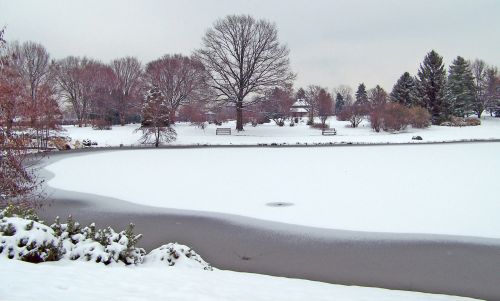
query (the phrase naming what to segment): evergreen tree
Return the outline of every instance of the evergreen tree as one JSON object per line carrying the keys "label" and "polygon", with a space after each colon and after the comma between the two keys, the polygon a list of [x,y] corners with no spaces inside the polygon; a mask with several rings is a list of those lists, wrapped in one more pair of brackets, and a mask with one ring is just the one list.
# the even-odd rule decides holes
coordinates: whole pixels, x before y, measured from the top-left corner
{"label": "evergreen tree", "polygon": [[485,96],[487,100],[486,107],[492,116],[494,112],[496,117],[500,117],[500,79],[498,69],[495,67],[489,67],[486,73],[486,89]]}
{"label": "evergreen tree", "polygon": [[446,98],[446,71],[443,62],[443,58],[436,52],[433,50],[427,54],[418,72],[418,84],[419,104],[430,111],[433,124],[439,124],[449,118],[449,104]]}
{"label": "evergreen tree", "polygon": [[448,79],[447,90],[451,106],[451,113],[456,116],[464,117],[472,112],[474,107],[476,98],[475,96],[474,79],[469,63],[462,57],[458,56],[453,62],[450,67]]}
{"label": "evergreen tree", "polygon": [[356,95],[356,104],[359,105],[364,105],[368,104],[368,95],[364,83],[361,83],[358,87],[358,89],[355,95]]}
{"label": "evergreen tree", "polygon": [[170,142],[175,140],[177,135],[174,129],[170,125],[170,111],[169,106],[164,96],[156,85],[149,90],[144,104],[142,110],[143,119],[141,127],[137,130],[141,130],[143,134],[141,140],[142,143],[153,143],[157,148],[161,142]]}
{"label": "evergreen tree", "polygon": [[299,88],[296,94],[296,98],[297,100],[302,99],[306,100],[306,93],[304,89],[303,88]]}
{"label": "evergreen tree", "polygon": [[417,82],[415,78],[411,76],[408,72],[405,72],[399,79],[394,86],[392,91],[390,95],[390,100],[405,106],[410,107],[416,105],[418,101],[417,92],[418,94],[417,87]]}
{"label": "evergreen tree", "polygon": [[338,92],[336,96],[335,107],[335,115],[339,114],[341,112],[345,105],[345,101],[343,96],[339,93]]}
{"label": "evergreen tree", "polygon": [[387,94],[383,88],[378,85],[376,87],[370,90],[369,97],[370,102],[372,107],[376,107],[384,105],[387,101]]}

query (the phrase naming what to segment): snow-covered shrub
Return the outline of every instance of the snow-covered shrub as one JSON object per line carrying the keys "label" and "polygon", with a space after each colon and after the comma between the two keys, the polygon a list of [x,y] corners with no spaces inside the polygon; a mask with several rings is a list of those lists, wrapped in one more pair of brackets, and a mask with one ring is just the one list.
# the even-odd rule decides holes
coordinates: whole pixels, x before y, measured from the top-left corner
{"label": "snow-covered shrub", "polygon": [[112,263],[137,264],[142,263],[145,253],[144,249],[135,247],[138,241],[143,235],[135,235],[133,232],[134,225],[130,224],[127,230],[117,233],[110,227],[103,229],[96,229],[95,224],[82,228],[70,215],[66,224],[61,224],[58,217],[55,222],[51,227],[55,233],[59,234],[66,252],[67,256],[70,260],[78,260],[91,261],[107,265]]}
{"label": "snow-covered shrub", "polygon": [[206,262],[193,250],[187,246],[175,243],[169,243],[151,251],[145,258],[144,263],[148,264],[159,263],[164,263],[170,266],[175,266],[195,268],[202,268],[205,270],[213,270],[213,268]]}
{"label": "snow-covered shrub", "polygon": [[56,236],[51,228],[39,222],[22,218],[16,216],[8,217],[4,215],[0,220],[0,255],[12,259],[16,259],[34,263],[38,263],[48,261],[56,261],[60,259],[64,253],[62,246],[61,240]]}
{"label": "snow-covered shrub", "polygon": [[36,263],[48,261],[56,261],[61,259],[72,260],[80,260],[106,264],[116,264],[137,265],[145,262],[154,263],[164,262],[171,266],[180,266],[201,268],[212,271],[212,267],[190,248],[186,246],[172,243],[163,246],[154,250],[147,257],[145,250],[136,246],[142,235],[134,235],[134,225],[130,224],[126,230],[119,232],[114,231],[111,227],[104,229],[97,229],[95,223],[83,228],[70,215],[66,223],[61,223],[58,217],[50,227],[41,222],[32,209],[20,208],[14,205],[10,205],[0,212],[0,256]]}
{"label": "snow-covered shrub", "polygon": [[12,203],[7,205],[4,209],[0,211],[0,218],[7,217],[18,217],[26,219],[35,221],[39,222],[39,218],[32,204],[24,203],[25,202],[21,203],[13,204]]}

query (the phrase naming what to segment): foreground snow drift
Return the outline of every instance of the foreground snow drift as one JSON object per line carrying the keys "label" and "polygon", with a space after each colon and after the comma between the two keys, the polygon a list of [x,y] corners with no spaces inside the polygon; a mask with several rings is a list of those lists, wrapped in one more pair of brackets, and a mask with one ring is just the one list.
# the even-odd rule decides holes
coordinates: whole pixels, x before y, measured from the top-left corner
{"label": "foreground snow drift", "polygon": [[45,168],[56,175],[47,184],[56,188],[106,196],[151,206],[225,213],[275,221],[316,227],[362,231],[442,234],[500,238],[500,203],[495,189],[500,168],[500,143],[478,143],[472,144],[300,148],[176,149],[117,151],[91,154],[63,159]]}
{"label": "foreground snow drift", "polygon": [[0,259],[0,278],[2,282],[0,289],[0,299],[12,301],[19,300],[50,300],[55,301],[78,300],[149,300],[253,300],[325,300],[348,301],[374,300],[423,301],[464,301],[473,299],[457,297],[349,286],[332,285],[323,283],[217,270],[211,272],[195,269],[159,266],[138,267],[106,266],[91,263],[75,262],[31,264],[15,260]]}

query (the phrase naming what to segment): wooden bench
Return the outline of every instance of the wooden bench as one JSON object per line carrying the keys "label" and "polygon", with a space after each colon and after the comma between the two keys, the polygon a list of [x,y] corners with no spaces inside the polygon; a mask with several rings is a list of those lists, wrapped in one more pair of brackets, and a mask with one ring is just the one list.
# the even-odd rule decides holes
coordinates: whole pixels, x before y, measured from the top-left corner
{"label": "wooden bench", "polygon": [[327,136],[334,135],[338,134],[337,133],[335,128],[331,129],[323,129],[322,131],[322,135]]}
{"label": "wooden bench", "polygon": [[231,128],[217,128],[216,131],[216,135],[231,135]]}

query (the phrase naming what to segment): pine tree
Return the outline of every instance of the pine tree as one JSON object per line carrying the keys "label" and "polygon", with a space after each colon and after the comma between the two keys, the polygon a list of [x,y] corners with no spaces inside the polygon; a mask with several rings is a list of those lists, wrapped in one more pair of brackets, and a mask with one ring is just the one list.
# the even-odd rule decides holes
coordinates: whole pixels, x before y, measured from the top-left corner
{"label": "pine tree", "polygon": [[339,93],[338,92],[336,96],[335,107],[335,113],[336,115],[340,113],[344,107],[345,105],[345,101],[343,96]]}
{"label": "pine tree", "polygon": [[299,88],[296,94],[296,98],[297,100],[301,99],[305,99],[306,97],[306,92],[303,88]]}
{"label": "pine tree", "polygon": [[356,95],[356,104],[359,105],[364,105],[368,104],[368,95],[364,83],[361,83],[358,87],[358,89],[355,95]]}
{"label": "pine tree", "polygon": [[450,67],[448,79],[447,90],[451,106],[451,113],[456,116],[464,117],[472,112],[475,106],[476,96],[475,98],[474,78],[469,63],[462,57],[458,56],[453,62]]}
{"label": "pine tree", "polygon": [[486,90],[485,94],[486,100],[486,107],[489,111],[491,115],[495,114],[498,118],[500,115],[500,78],[498,75],[498,69],[495,67],[489,67],[486,73]]}
{"label": "pine tree", "polygon": [[158,87],[154,86],[149,90],[144,104],[142,110],[143,119],[141,127],[137,130],[141,130],[143,134],[141,138],[141,143],[153,143],[157,148],[161,142],[170,142],[175,140],[177,135],[174,129],[170,125],[170,111],[169,106]]}
{"label": "pine tree", "polygon": [[433,50],[427,54],[418,72],[418,84],[419,104],[430,111],[433,124],[439,124],[449,118],[449,104],[445,96],[446,88],[446,71],[443,62],[443,58],[436,52]]}
{"label": "pine tree", "polygon": [[383,88],[378,85],[376,87],[370,90],[369,97],[370,102],[372,107],[376,107],[384,105],[387,101],[387,94]]}
{"label": "pine tree", "polygon": [[415,78],[411,76],[409,72],[405,72],[399,79],[394,86],[392,91],[390,95],[390,100],[405,106],[409,107],[413,106],[417,104],[418,100],[417,93],[418,95],[417,86],[417,82]]}

